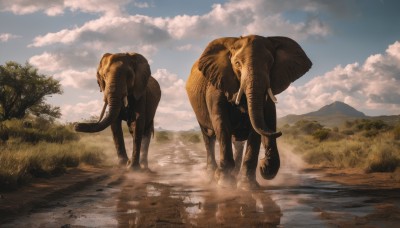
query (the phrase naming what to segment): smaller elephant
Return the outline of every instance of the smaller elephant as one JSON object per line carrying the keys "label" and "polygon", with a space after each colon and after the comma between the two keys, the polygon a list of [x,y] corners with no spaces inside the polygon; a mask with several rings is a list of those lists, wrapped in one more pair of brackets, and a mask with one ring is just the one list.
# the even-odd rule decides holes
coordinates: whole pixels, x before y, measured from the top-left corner
{"label": "smaller elephant", "polygon": [[[104,106],[100,116],[100,120],[96,123],[79,123],[75,125],[75,130],[79,132],[99,132],[111,125],[112,134],[118,157],[121,165],[127,164],[128,168],[135,170],[144,169],[148,169],[148,150],[151,136],[154,131],[154,118],[161,96],[161,92],[159,84],[151,75],[150,67],[145,57],[137,53],[119,53],[115,54],[105,53],[102,58],[97,69],[97,81],[101,90],[99,91],[104,93]],[[129,160],[126,152],[121,124],[122,120],[126,121],[130,132],[133,138],[133,146],[132,159]],[[108,104],[109,111],[103,120],[104,113]]]}

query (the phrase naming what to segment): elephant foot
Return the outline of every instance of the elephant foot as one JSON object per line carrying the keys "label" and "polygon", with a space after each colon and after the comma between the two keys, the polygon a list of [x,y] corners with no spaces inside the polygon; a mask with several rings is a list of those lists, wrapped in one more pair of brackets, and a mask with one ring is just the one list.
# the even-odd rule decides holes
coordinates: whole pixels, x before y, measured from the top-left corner
{"label": "elephant foot", "polygon": [[260,160],[259,170],[262,177],[267,180],[272,180],[277,174],[280,166],[279,161],[275,163],[272,163],[270,158],[265,157]]}
{"label": "elephant foot", "polygon": [[139,164],[137,163],[132,163],[132,161],[130,160],[128,160],[126,167],[128,171],[140,172],[142,170]]}
{"label": "elephant foot", "polygon": [[231,171],[232,176],[237,177],[240,172],[240,167],[238,168],[235,167],[232,172]]}
{"label": "elephant foot", "polygon": [[124,166],[128,164],[129,160],[130,159],[121,157],[119,158],[118,159],[118,163],[120,166]]}
{"label": "elephant foot", "polygon": [[256,180],[255,178],[242,177],[238,180],[237,187],[237,188],[246,191],[257,190],[261,188],[259,184]]}
{"label": "elephant foot", "polygon": [[217,170],[215,173],[215,178],[217,181],[217,185],[222,188],[228,188],[233,189],[231,188],[236,188],[236,181],[235,177],[228,173],[221,172]]}
{"label": "elephant foot", "polygon": [[154,174],[157,172],[152,171],[150,168],[146,167],[141,167],[140,173],[141,172],[149,174]]}
{"label": "elephant foot", "polygon": [[150,168],[148,168],[148,163],[146,162],[147,163],[141,162],[140,165],[141,169],[145,170]]}
{"label": "elephant foot", "polygon": [[206,169],[206,173],[208,182],[210,183],[215,182],[213,181],[218,179],[215,179],[215,174],[216,166],[214,166],[208,165]]}

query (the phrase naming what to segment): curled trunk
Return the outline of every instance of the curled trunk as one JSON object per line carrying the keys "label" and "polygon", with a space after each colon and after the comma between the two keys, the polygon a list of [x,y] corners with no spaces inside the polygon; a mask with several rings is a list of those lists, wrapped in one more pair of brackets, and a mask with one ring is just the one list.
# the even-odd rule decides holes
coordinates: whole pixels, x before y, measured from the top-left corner
{"label": "curled trunk", "polygon": [[[274,132],[266,127],[264,117],[265,119],[263,104],[264,106],[265,88],[265,83],[261,83],[256,80],[249,80],[246,90],[246,95],[248,103],[248,111],[250,120],[253,127],[255,131],[259,134],[264,136],[277,138],[277,137],[281,136],[281,132]],[[250,78],[256,78],[254,75]]]}
{"label": "curled trunk", "polygon": [[121,107],[122,107],[122,100],[118,98],[110,96],[108,100],[109,107],[109,111],[105,118],[100,121],[101,122],[95,123],[79,123],[75,125],[75,130],[79,132],[85,132],[89,133],[98,132],[103,130],[109,126],[110,126],[112,122],[114,122],[119,115]]}

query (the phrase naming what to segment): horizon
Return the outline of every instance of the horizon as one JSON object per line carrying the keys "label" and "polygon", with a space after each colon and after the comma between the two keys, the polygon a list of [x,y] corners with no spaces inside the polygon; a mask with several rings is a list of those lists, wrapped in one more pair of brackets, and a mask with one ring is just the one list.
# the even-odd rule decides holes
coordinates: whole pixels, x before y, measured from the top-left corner
{"label": "horizon", "polygon": [[65,0],[48,4],[47,0],[11,2],[0,0],[0,65],[12,60],[22,64],[27,61],[42,73],[59,79],[65,93],[46,98],[50,104],[60,106],[62,114],[60,122],[74,122],[100,115],[103,102],[96,81],[96,69],[102,55],[107,52],[138,52],[149,60],[152,74],[161,84],[162,96],[155,119],[155,127],[174,130],[192,129],[198,125],[193,111],[186,96],[185,83],[192,66],[209,42],[220,37],[254,34],[265,36],[288,36],[297,41],[303,48],[313,63],[311,70],[295,82],[285,91],[278,95],[277,112],[278,118],[291,114],[299,115],[313,111],[335,101],[342,101],[369,116],[400,115],[400,29],[400,16],[397,11],[400,6],[400,2],[395,0],[383,1],[336,1],[332,2],[303,0],[295,2],[290,1],[230,0],[209,0],[198,2],[179,0],[164,1],[160,0],[120,0],[109,2],[103,0],[77,3],[70,0]]}

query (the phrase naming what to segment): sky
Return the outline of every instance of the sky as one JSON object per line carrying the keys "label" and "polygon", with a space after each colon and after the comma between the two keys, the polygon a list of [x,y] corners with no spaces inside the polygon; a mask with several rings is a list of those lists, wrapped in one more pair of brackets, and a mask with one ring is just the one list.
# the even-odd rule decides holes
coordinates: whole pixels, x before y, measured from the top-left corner
{"label": "sky", "polygon": [[96,80],[96,69],[103,53],[134,52],[140,53],[148,59],[153,75],[161,85],[162,96],[155,119],[155,126],[171,130],[185,130],[195,128],[197,123],[185,91],[185,84],[192,66],[209,42],[220,37],[255,34],[263,36],[287,36],[297,41],[303,48],[313,63],[312,69],[292,84],[287,90],[276,96],[278,100],[277,111],[279,117],[291,114],[303,114],[320,108],[335,101],[342,101],[371,116],[400,114],[400,13],[400,1],[396,0],[235,0],[113,0],[20,0],[16,1],[0,0],[0,65],[9,61],[28,62],[38,69],[40,73],[52,76],[62,84],[64,94],[46,98],[48,102],[61,108],[61,122],[74,122],[83,120],[100,114],[103,103]]}

